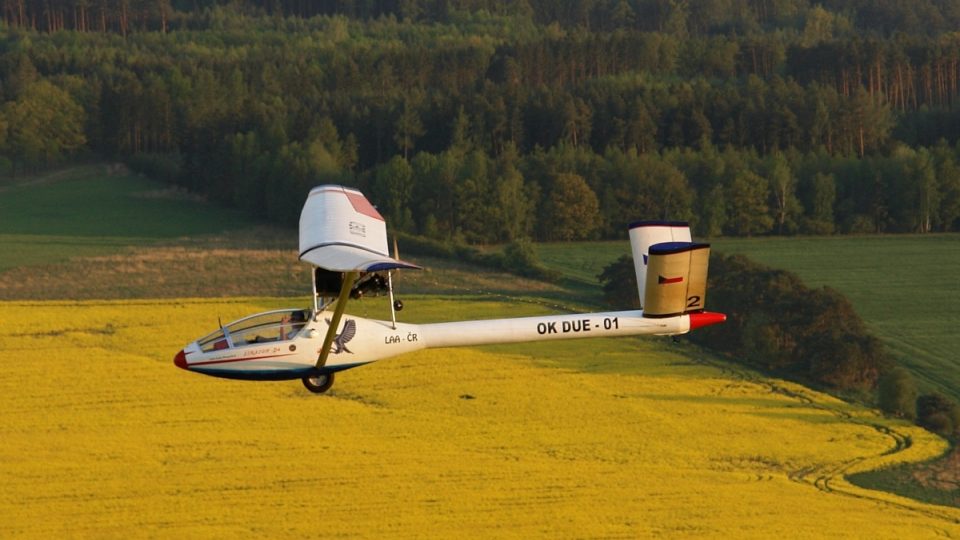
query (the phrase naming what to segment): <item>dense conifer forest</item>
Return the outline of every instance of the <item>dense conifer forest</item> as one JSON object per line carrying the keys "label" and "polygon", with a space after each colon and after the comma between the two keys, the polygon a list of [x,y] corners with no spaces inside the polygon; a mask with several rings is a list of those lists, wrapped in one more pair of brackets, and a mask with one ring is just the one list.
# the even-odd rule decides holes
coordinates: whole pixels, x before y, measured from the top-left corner
{"label": "dense conifer forest", "polygon": [[433,238],[478,243],[623,237],[625,224],[636,218],[690,219],[697,236],[951,231],[960,227],[960,1],[956,0],[701,0],[486,1],[480,0],[232,0],[0,0],[0,171],[6,178],[79,157],[110,158],[275,222],[295,223],[304,193],[319,182],[345,183],[363,188],[397,230]]}

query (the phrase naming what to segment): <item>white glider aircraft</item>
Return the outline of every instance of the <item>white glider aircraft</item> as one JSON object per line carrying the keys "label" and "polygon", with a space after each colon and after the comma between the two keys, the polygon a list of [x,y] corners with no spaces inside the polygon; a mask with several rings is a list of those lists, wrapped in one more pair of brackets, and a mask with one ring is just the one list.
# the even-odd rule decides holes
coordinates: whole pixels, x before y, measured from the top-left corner
{"label": "white glider aircraft", "polygon": [[[682,222],[642,221],[631,224],[629,233],[642,310],[419,324],[396,323],[396,313],[403,305],[393,299],[392,270],[420,268],[389,255],[385,220],[359,190],[326,184],[312,189],[300,215],[299,258],[312,264],[313,308],[279,310],[253,315],[222,326],[218,330],[186,346],[175,356],[174,365],[186,370],[217,377],[250,380],[301,380],[309,391],[322,394],[334,384],[334,373],[419,349],[609,336],[648,335],[673,336],[725,321],[726,315],[704,311],[709,244],[692,243],[688,225]],[[391,321],[370,320],[343,314],[349,299],[383,291],[391,296]]]}

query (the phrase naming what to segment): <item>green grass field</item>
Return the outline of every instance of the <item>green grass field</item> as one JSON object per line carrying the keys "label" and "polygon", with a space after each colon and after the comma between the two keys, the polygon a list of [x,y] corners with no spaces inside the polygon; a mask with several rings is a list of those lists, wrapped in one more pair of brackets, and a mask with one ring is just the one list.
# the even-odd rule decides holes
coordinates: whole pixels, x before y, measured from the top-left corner
{"label": "green grass field", "polygon": [[[101,165],[90,165],[59,170],[0,184],[0,300],[61,299],[98,299],[263,296],[295,296],[309,293],[309,268],[297,260],[297,230],[253,223],[235,211],[204,203],[156,182]],[[404,272],[394,277],[400,294],[418,293],[484,295],[495,298],[533,296],[527,300],[565,306],[574,301],[565,287],[467,267],[451,261],[426,259],[424,272]]]}
{"label": "green grass field", "polygon": [[50,263],[78,256],[85,257],[115,253],[126,248],[146,245],[183,236],[222,232],[249,224],[239,213],[199,202],[137,175],[121,172],[109,173],[106,166],[91,165],[52,172],[0,187],[0,271],[21,266]]}
{"label": "green grass field", "polygon": [[714,242],[717,249],[729,253],[742,253],[759,262],[793,271],[811,286],[828,286],[838,289],[852,301],[858,312],[898,359],[911,369],[924,387],[940,391],[960,400],[960,295],[960,234],[928,235],[763,239],[731,239]]}
{"label": "green grass field", "polygon": [[[811,287],[830,286],[847,296],[873,332],[880,337],[897,359],[910,368],[924,389],[933,389],[960,399],[960,308],[960,281],[957,276],[960,268],[960,235],[954,234],[927,235],[810,237],[731,239],[716,239],[711,242],[714,249],[724,253],[741,253],[759,262],[796,273]],[[596,276],[603,267],[629,251],[629,242],[621,241],[580,244],[545,244],[537,247],[546,266],[559,270],[585,287],[592,282],[596,288]]]}

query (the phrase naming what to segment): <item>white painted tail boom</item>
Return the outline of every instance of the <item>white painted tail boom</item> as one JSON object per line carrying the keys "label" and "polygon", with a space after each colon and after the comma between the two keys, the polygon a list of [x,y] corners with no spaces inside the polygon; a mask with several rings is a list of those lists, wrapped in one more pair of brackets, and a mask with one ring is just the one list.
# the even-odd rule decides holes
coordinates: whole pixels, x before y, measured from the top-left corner
{"label": "white painted tail boom", "polygon": [[546,316],[439,323],[419,325],[423,336],[425,346],[429,348],[467,346],[489,344],[526,342],[608,336],[651,335],[663,335],[682,334],[689,330],[688,316],[659,319],[644,318],[641,311],[611,312]]}
{"label": "white painted tail boom", "polygon": [[[586,338],[644,335],[680,335],[700,327],[723,322],[725,315],[705,312],[658,318],[643,317],[643,312],[639,310],[559,315],[549,315],[515,318],[421,324],[398,323],[394,329],[391,322],[345,317],[346,321],[337,331],[339,335],[348,333],[345,329],[350,325],[349,355],[340,350],[332,355],[327,365],[332,370],[337,370],[339,366],[353,366],[427,348],[442,348]],[[326,325],[317,329],[326,332]]]}

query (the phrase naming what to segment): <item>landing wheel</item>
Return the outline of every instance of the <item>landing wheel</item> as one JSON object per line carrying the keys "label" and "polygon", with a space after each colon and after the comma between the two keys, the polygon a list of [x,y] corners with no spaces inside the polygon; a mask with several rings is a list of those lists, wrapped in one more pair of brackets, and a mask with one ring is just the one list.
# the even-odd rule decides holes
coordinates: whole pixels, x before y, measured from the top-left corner
{"label": "landing wheel", "polygon": [[305,388],[314,393],[323,393],[330,389],[334,382],[334,376],[333,372],[328,374],[324,374],[313,376],[304,377],[302,381]]}

